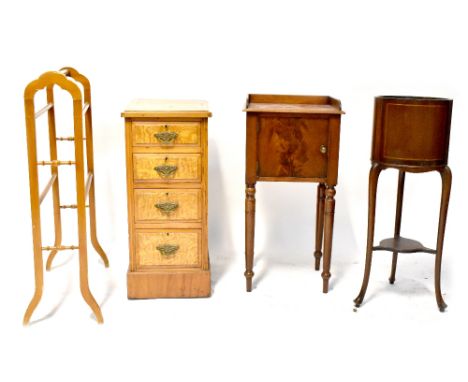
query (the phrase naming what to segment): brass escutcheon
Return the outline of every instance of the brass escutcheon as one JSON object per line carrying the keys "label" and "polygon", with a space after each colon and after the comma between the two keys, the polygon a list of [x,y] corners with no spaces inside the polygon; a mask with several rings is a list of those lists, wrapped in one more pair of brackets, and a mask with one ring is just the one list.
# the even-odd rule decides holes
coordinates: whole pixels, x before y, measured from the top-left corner
{"label": "brass escutcheon", "polygon": [[161,165],[154,167],[154,170],[158,172],[158,174],[162,177],[168,177],[172,175],[176,172],[177,168],[177,166],[173,165]]}
{"label": "brass escutcheon", "polygon": [[165,131],[163,132],[155,133],[154,136],[157,140],[163,144],[171,144],[177,138],[178,134],[178,133],[175,132]]}
{"label": "brass escutcheon", "polygon": [[168,213],[173,211],[177,209],[179,206],[178,202],[163,202],[159,203],[156,203],[154,206],[160,210],[165,213]]}
{"label": "brass escutcheon", "polygon": [[174,254],[178,251],[179,247],[179,245],[163,244],[165,245],[160,245],[155,248],[164,256],[169,256]]}

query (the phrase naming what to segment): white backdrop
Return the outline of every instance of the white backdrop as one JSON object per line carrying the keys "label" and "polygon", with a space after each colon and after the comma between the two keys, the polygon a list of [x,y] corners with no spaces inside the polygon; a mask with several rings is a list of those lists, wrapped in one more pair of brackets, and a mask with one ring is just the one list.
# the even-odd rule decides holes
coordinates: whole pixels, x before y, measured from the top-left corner
{"label": "white backdrop", "polygon": [[[0,380],[76,381],[121,379],[174,381],[193,380],[297,380],[358,378],[363,381],[462,379],[468,375],[463,349],[453,349],[467,340],[466,321],[468,317],[466,270],[468,265],[464,244],[467,183],[465,161],[468,92],[466,48],[467,27],[463,1],[235,1],[51,1],[2,2],[0,6],[0,99],[2,122],[1,156],[2,184],[0,295]],[[131,99],[142,98],[208,99],[213,116],[209,122],[209,185],[210,253],[213,277],[213,295],[210,299],[127,301],[125,279],[128,262],[124,138],[122,111]],[[92,86],[99,238],[110,259],[111,269],[104,270],[95,252],[89,251],[91,289],[102,307],[105,325],[97,325],[79,296],[77,254],[59,253],[55,270],[46,274],[44,297],[29,328],[21,327],[22,317],[33,292],[33,268],[23,96],[24,86],[43,72],[71,65],[89,77]],[[425,254],[400,255],[396,285],[388,286],[391,253],[376,253],[366,301],[356,313],[351,300],[358,294],[362,278],[367,224],[367,192],[374,96],[384,94],[439,96],[454,98],[450,155],[453,178],[443,265],[442,290],[449,307],[444,315],[438,312],[433,291],[433,256]],[[342,129],[330,294],[322,295],[320,274],[313,271],[315,184],[260,183],[257,191],[256,274],[253,293],[247,295],[243,276],[245,119],[242,109],[248,93],[329,95],[341,99],[343,108]],[[441,181],[435,173],[407,176],[402,234],[435,247]],[[376,233],[376,241],[393,233],[397,172],[387,170],[380,179]],[[64,212],[65,245],[75,243],[73,213]],[[44,206],[44,241],[51,236],[50,202]],[[63,183],[64,200],[73,204],[72,188]]]}

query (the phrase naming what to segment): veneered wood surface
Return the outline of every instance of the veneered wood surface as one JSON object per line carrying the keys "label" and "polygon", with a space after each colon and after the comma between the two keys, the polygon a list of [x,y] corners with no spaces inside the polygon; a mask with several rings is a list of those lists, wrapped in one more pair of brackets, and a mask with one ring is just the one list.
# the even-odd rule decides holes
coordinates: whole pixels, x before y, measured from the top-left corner
{"label": "veneered wood surface", "polygon": [[159,298],[180,298],[209,297],[211,294],[210,270],[192,269],[187,268],[185,269],[172,269],[132,272],[127,272],[127,283],[128,299]]}
{"label": "veneered wood surface", "polygon": [[372,160],[383,164],[390,165],[426,166],[430,164],[434,166],[445,166],[447,163],[450,132],[452,101],[447,99],[412,97],[400,97],[382,96],[375,99]]}
{"label": "veneered wood surface", "polygon": [[126,109],[121,115],[127,118],[138,118],[142,117],[146,118],[159,117],[169,117],[173,116],[182,117],[195,117],[204,118],[211,117],[211,113],[208,109],[208,104],[206,101],[194,100],[177,100],[155,99],[138,99],[131,102]]}
{"label": "veneered wood surface", "polygon": [[321,146],[328,147],[328,119],[312,119],[289,117],[259,117],[258,144],[258,177],[286,177],[309,178],[326,178],[327,172],[327,154],[320,151]]}
{"label": "veneered wood surface", "polygon": [[443,160],[445,155],[445,142],[446,132],[445,127],[448,111],[446,107],[438,105],[412,105],[386,104],[384,123],[385,127],[383,145],[383,156],[385,159],[410,160]]}
{"label": "veneered wood surface", "polygon": [[[191,231],[173,230],[161,230],[152,232],[141,232],[137,231],[135,235],[137,266],[138,269],[156,266],[171,266],[200,267],[200,230]],[[165,245],[175,245],[180,247],[174,254],[168,255],[161,254],[157,247]]]}
{"label": "veneered wood surface", "polygon": [[[133,138],[133,145],[141,145],[160,146],[166,148],[183,145],[182,146],[189,145],[196,146],[200,145],[200,122],[145,122],[139,121],[137,122],[133,122],[132,130]],[[177,134],[177,137],[171,143],[161,143],[155,135],[164,132],[173,132]]]}
{"label": "veneered wood surface", "polygon": [[260,112],[283,113],[320,114],[343,114],[341,110],[332,105],[321,105],[299,104],[291,104],[269,103],[250,103],[246,111],[251,112]]}
{"label": "veneered wood surface", "polygon": [[[369,281],[373,254],[373,250],[384,250],[393,252],[392,266],[389,282],[394,284],[397,263],[398,253],[426,252],[435,254],[435,274],[434,281],[436,300],[440,311],[444,311],[447,306],[443,300],[440,283],[442,254],[446,220],[452,179],[450,168],[447,166],[452,106],[452,100],[439,98],[425,97],[381,96],[375,98],[373,139],[372,146],[372,165],[369,178],[369,200],[367,246],[365,267],[362,285],[359,294],[354,301],[357,307],[361,305],[365,296]],[[401,220],[405,172],[424,172],[436,170],[440,173],[442,180],[442,194],[440,208],[438,233],[436,250],[424,247],[420,242],[400,237]],[[399,170],[399,176],[394,237],[381,241],[379,246],[373,246],[374,238],[377,184],[380,172],[388,168],[395,168]]]}
{"label": "veneered wood surface", "polygon": [[255,113],[261,112],[282,113],[322,114],[345,114],[342,110],[340,101],[328,96],[315,96],[293,95],[281,95],[259,94],[249,94],[244,111]]}
{"label": "veneered wood surface", "polygon": [[322,196],[318,195],[317,210],[317,223],[315,261],[316,268],[319,269],[323,235],[323,292],[327,293],[329,288],[334,212],[335,203],[334,198],[338,175],[340,128],[342,110],[340,101],[329,96],[306,96],[258,94],[250,94],[246,101],[246,165],[245,178],[246,188],[245,211],[245,266],[246,288],[248,292],[252,291],[255,223],[255,186],[257,181],[302,182],[315,182],[322,183]]}
{"label": "veneered wood surface", "polygon": [[[199,182],[201,179],[201,159],[200,154],[134,154],[134,177],[135,181],[142,180],[148,180],[156,182],[189,181],[194,181]],[[163,165],[176,166],[177,168],[175,172],[168,176],[161,175],[155,168]]]}
{"label": "veneered wood surface", "polygon": [[[138,189],[134,190],[135,206],[135,222],[164,221],[174,221],[201,220],[201,190],[197,189]],[[177,208],[172,211],[165,212],[155,206],[159,203],[169,203],[177,203]]]}
{"label": "veneered wood surface", "polygon": [[[143,112],[125,112],[127,159],[127,179],[130,263],[127,278],[128,298],[190,297],[208,297],[211,293],[208,248],[208,189],[207,185],[208,169],[208,122],[207,117],[212,114],[203,110],[207,105],[205,101],[194,107],[192,102],[177,102],[171,105],[172,101],[153,101],[142,106]],[[166,238],[168,233],[197,234],[197,244],[194,245],[193,236],[182,236],[184,245],[170,258],[159,259],[150,254],[153,249],[153,242],[160,240],[152,236],[145,236],[143,240],[141,234],[166,233]],[[166,131],[177,130],[177,139],[168,144],[160,144],[152,139],[159,130]],[[166,214],[154,210],[154,204],[166,200],[179,203],[179,207],[174,211]],[[159,175],[153,168],[160,165],[177,165],[178,169],[173,175],[166,177]],[[143,250],[143,261],[145,265],[141,265],[138,251],[145,245],[149,248]],[[164,244],[181,245],[168,242]],[[155,104],[157,109],[150,110]]]}

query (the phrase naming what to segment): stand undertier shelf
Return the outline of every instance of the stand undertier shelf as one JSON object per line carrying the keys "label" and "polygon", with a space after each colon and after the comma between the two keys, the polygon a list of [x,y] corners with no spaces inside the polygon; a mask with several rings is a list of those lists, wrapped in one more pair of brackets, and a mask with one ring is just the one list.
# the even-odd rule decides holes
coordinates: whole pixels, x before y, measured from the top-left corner
{"label": "stand undertier shelf", "polygon": [[402,237],[398,237],[394,238],[390,238],[380,241],[379,245],[373,247],[374,252],[379,250],[402,253],[410,253],[423,252],[431,254],[436,254],[436,250],[431,249],[426,247],[419,242],[418,241]]}

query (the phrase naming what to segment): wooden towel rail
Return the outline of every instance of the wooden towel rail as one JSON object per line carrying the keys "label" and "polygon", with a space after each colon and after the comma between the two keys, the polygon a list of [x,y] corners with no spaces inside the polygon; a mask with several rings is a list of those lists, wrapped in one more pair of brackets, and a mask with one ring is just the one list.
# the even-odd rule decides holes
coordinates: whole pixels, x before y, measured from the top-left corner
{"label": "wooden towel rail", "polygon": [[[109,267],[109,261],[97,239],[96,225],[93,146],[92,135],[91,94],[89,80],[70,66],[59,70],[47,72],[27,85],[24,94],[29,170],[32,226],[35,280],[35,291],[32,299],[24,315],[23,324],[27,325],[42,296],[43,288],[43,251],[50,251],[46,264],[46,269],[50,270],[54,258],[58,251],[65,250],[78,250],[79,254],[80,278],[80,290],[85,301],[90,307],[99,323],[103,322],[102,314],[99,306],[90,291],[88,279],[86,210],[88,207],[89,215],[91,243],[104,262],[105,267]],[[58,86],[71,94],[73,101],[74,137],[56,137],[54,101],[54,86]],[[75,165],[76,179],[76,204],[68,205],[60,205],[59,180],[59,168],[63,165]],[[42,246],[40,204],[52,189],[55,236],[54,246]],[[78,245],[65,246],[61,244],[62,238],[61,211],[65,208],[76,209],[77,213],[78,239]],[[36,131],[36,119],[47,112],[48,118],[50,159],[38,161],[37,156]],[[57,142],[68,141],[74,142],[74,160],[60,161],[57,157]],[[51,177],[43,190],[39,193],[38,166],[50,166]],[[37,92],[45,89],[47,97],[47,105],[35,112],[34,97]],[[84,162],[86,154],[87,179],[85,184],[85,170]],[[78,83],[82,85],[82,91]]]}

